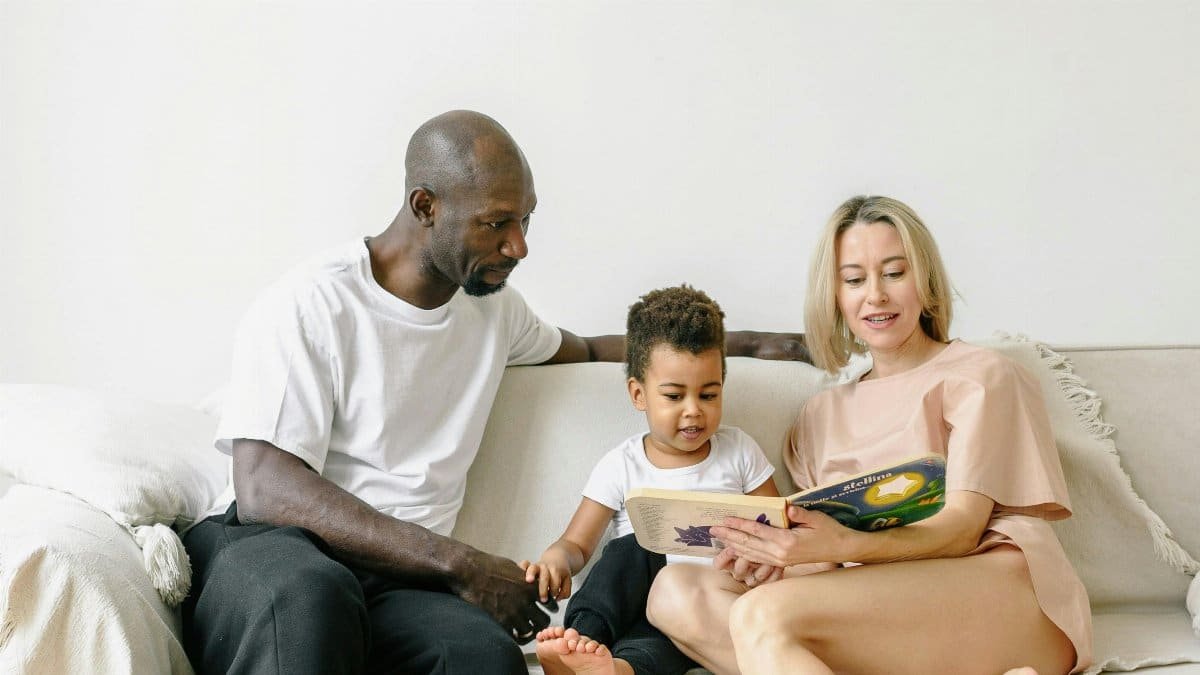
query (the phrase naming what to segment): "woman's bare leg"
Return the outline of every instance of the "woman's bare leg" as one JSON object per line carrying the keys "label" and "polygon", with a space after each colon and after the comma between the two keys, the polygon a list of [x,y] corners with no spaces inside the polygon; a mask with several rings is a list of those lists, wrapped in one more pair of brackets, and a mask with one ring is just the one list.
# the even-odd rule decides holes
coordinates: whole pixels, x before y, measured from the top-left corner
{"label": "woman's bare leg", "polygon": [[737,598],[746,591],[746,586],[734,580],[729,574],[714,568],[689,564],[678,564],[665,567],[656,577],[647,600],[647,616],[651,623],[665,634],[688,656],[718,675],[735,675],[739,673],[729,630],[730,609]]}
{"label": "woman's bare leg", "polygon": [[1045,675],[1068,672],[1076,660],[1073,644],[1039,609],[1023,554],[1013,547],[1005,546],[964,558],[913,561],[855,567],[804,577],[785,579],[751,591],[735,601],[729,618],[740,670],[757,674],[852,672],[921,673],[942,672],[994,674],[1026,665]]}

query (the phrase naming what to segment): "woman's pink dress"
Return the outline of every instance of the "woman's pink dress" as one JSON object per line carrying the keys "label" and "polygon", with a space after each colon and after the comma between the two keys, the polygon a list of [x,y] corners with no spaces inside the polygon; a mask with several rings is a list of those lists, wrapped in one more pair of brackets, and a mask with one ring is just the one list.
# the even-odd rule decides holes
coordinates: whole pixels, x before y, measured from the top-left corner
{"label": "woman's pink dress", "polygon": [[1070,516],[1069,498],[1053,434],[1038,382],[1022,367],[996,352],[954,340],[933,359],[912,370],[879,379],[846,383],[811,397],[804,405],[790,435],[790,450],[784,460],[797,486],[802,488],[862,473],[891,462],[929,452],[947,457],[947,491],[966,490],[983,494],[996,502],[987,530],[973,554],[1004,544],[1014,545],[1024,552],[1040,608],[1072,641],[1077,653],[1076,673],[1092,661],[1092,627],[1088,596],[1048,522]]}

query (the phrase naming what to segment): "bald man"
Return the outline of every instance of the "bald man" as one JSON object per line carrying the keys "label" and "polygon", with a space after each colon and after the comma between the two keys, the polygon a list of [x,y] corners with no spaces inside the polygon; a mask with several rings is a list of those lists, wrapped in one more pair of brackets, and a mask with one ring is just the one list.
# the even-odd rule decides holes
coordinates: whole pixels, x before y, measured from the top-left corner
{"label": "bald man", "polygon": [[[406,205],[381,235],[354,240],[287,276],[258,297],[236,331],[232,382],[215,445],[232,456],[233,482],[220,507],[183,537],[193,566],[193,590],[183,607],[184,644],[197,673],[524,673],[526,669],[518,646],[549,623],[519,565],[449,538],[465,490],[465,480],[506,365],[623,359],[623,336],[579,337],[543,322],[505,281],[528,252],[526,237],[536,200],[531,170],[519,146],[497,122],[477,112],[452,111],[429,120],[414,133],[406,152]],[[808,360],[800,337],[731,332],[728,353]]]}

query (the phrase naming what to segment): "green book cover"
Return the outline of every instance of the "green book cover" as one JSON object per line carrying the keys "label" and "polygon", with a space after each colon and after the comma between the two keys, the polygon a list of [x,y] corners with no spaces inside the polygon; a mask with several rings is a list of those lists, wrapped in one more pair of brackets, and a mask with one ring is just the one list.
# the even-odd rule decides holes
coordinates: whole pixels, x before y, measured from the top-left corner
{"label": "green book cover", "polygon": [[862,531],[871,531],[908,524],[932,516],[945,505],[945,459],[937,455],[928,455],[886,468],[842,480],[792,495],[788,500],[794,505],[828,514],[847,527]]}

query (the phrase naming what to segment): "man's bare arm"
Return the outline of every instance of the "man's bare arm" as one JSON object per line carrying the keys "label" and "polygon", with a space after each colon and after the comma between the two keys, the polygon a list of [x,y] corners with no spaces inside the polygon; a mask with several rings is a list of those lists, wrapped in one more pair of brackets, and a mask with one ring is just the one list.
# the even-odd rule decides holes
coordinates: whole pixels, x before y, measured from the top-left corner
{"label": "man's bare arm", "polygon": [[610,335],[590,337],[580,337],[564,329],[559,328],[562,340],[559,350],[544,364],[591,362],[623,362],[625,357],[625,340],[623,335]]}
{"label": "man's bare arm", "polygon": [[457,595],[487,611],[496,621],[524,639],[532,638],[533,633],[549,624],[549,618],[535,606],[537,587],[524,581],[524,572],[512,561],[486,553],[422,527],[387,516],[313,471],[299,458],[265,441],[238,439],[233,442],[233,475],[239,518],[243,523],[264,523],[279,526],[296,525],[317,533],[332,549],[337,559],[384,576],[445,583]]}
{"label": "man's bare arm", "polygon": [[728,356],[746,356],[760,359],[798,361],[812,363],[811,356],[805,343],[805,336],[801,333],[780,333],[753,331],[733,331],[726,334],[726,351]]}
{"label": "man's bare arm", "polygon": [[[800,361],[811,363],[811,357],[805,344],[803,333],[776,333],[752,331],[733,331],[726,334],[726,351],[728,356],[745,356],[763,359]],[[623,335],[610,335],[590,337],[581,337],[561,328],[562,342],[558,351],[545,364],[599,361],[622,362],[625,358],[625,341]]]}

